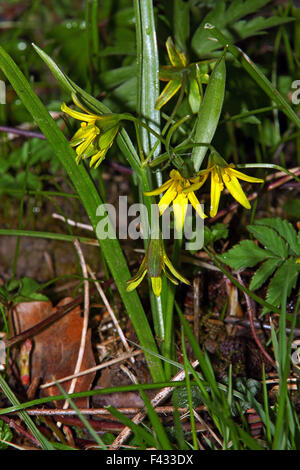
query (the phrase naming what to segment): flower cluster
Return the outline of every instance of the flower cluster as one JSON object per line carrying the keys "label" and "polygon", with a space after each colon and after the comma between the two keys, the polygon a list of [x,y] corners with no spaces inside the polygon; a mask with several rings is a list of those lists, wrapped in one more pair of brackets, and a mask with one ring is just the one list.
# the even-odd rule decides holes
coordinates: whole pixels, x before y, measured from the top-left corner
{"label": "flower cluster", "polygon": [[72,147],[76,148],[76,162],[79,163],[81,159],[85,159],[90,158],[90,166],[91,168],[94,164],[96,169],[104,159],[107,152],[112,145],[120,127],[120,116],[115,114],[108,114],[96,115],[85,109],[73,93],[72,97],[75,105],[84,111],[84,113],[71,109],[64,102],[61,107],[62,111],[81,122],[81,126],[71,139],[70,144]]}
{"label": "flower cluster", "polygon": [[205,61],[194,63],[189,63],[186,54],[177,50],[171,38],[169,37],[166,42],[166,48],[171,65],[162,66],[160,69],[160,80],[168,82],[156,102],[156,109],[160,109],[184,86],[187,92],[189,104],[193,113],[198,113],[202,95],[201,84],[207,84],[209,77],[208,73],[209,69],[209,62]]}

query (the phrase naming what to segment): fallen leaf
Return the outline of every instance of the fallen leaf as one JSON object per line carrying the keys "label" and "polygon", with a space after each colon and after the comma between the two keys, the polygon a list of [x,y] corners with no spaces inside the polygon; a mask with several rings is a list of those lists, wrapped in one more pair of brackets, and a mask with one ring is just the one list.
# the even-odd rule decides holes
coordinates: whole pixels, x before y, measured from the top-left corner
{"label": "fallen leaf", "polygon": [[[31,355],[31,365],[30,372],[31,380],[35,379],[39,377],[42,383],[50,382],[54,378],[59,379],[73,374],[76,365],[80,343],[83,324],[83,320],[80,307],[76,307],[45,329],[32,337],[33,347]],[[55,310],[51,302],[39,301],[35,302],[26,302],[18,304],[14,310],[14,319],[17,335],[28,329],[33,327],[53,314]],[[80,371],[96,366],[91,344],[91,331],[88,330],[83,358]],[[75,388],[75,392],[85,391],[89,390],[96,374],[91,372],[90,374],[78,377]],[[48,396],[61,395],[59,390],[55,385],[41,390],[41,396]],[[88,407],[88,398],[83,397],[75,400],[77,406],[82,407]],[[62,306],[67,304],[73,300],[72,298],[65,298],[56,306]],[[67,392],[72,380],[69,380],[61,384]],[[61,406],[63,402],[59,401],[56,406]]]}

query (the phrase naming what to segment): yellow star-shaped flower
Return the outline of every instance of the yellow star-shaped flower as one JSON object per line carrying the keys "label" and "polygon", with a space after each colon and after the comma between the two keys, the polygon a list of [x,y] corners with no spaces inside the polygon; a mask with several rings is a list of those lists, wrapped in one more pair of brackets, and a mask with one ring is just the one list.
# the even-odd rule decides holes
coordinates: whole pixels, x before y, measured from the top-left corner
{"label": "yellow star-shaped flower", "polygon": [[228,165],[226,161],[219,156],[213,155],[210,159],[208,168],[199,172],[198,174],[202,179],[191,186],[190,190],[198,190],[205,182],[209,175],[211,175],[211,192],[210,215],[211,217],[215,217],[218,210],[221,193],[225,185],[230,193],[241,205],[247,209],[251,208],[250,203],[245,194],[238,180],[238,179],[253,183],[260,183],[264,181],[262,179],[249,176],[235,169],[233,164]]}
{"label": "yellow star-shaped flower", "polygon": [[183,227],[188,204],[190,202],[200,217],[204,219],[206,216],[203,211],[201,205],[193,191],[192,186],[200,181],[202,177],[197,177],[188,179],[181,176],[180,172],[173,169],[170,173],[170,179],[158,188],[152,191],[143,193],[147,196],[154,196],[165,192],[158,205],[161,216],[171,203],[173,203],[173,207],[175,220],[175,225],[178,232],[181,232]]}
{"label": "yellow star-shaped flower", "polygon": [[61,107],[62,111],[81,122],[81,126],[71,139],[69,144],[73,147],[76,147],[76,161],[78,164],[81,159],[91,158],[90,163],[90,168],[95,164],[96,169],[104,159],[107,152],[112,145],[115,138],[119,130],[120,124],[120,116],[113,114],[109,114],[97,115],[90,112],[83,107],[75,95],[72,95],[73,100],[76,105],[84,111],[84,113],[71,109],[64,102]]}

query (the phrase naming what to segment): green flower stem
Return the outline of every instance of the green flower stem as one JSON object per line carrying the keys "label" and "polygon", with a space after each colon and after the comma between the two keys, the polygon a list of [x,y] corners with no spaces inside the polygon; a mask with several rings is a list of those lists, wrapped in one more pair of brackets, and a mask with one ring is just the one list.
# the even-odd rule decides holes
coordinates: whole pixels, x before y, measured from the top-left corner
{"label": "green flower stem", "polygon": [[[159,94],[159,61],[156,38],[153,7],[152,0],[134,0],[136,19],[137,59],[139,69],[138,80],[138,114],[142,120],[146,121],[153,131],[160,135],[160,115],[159,111],[155,110],[155,104]],[[157,338],[162,342],[164,339],[164,324],[163,311],[162,307],[164,303],[165,290],[163,289],[160,297],[155,296],[149,283],[149,292],[155,330]],[[151,153],[154,162],[160,152],[160,140],[153,133],[149,133],[148,129],[143,126],[140,130],[141,142],[143,153],[146,157]],[[152,180],[149,168],[145,167],[141,169],[141,193],[152,189]],[[154,202],[152,197],[144,197],[143,199],[148,211],[148,219],[152,224],[151,217],[151,204]],[[156,181],[158,185],[162,185],[162,176],[160,172],[156,172]]]}
{"label": "green flower stem", "polygon": [[[98,207],[103,203],[93,183],[83,165],[76,165],[73,151],[68,142],[47,110],[43,105],[18,67],[4,49],[0,46],[0,65],[3,72],[30,113],[44,134],[64,167],[80,197],[96,234],[99,218],[96,214]],[[108,265],[126,309],[141,343],[156,351],[157,349],[149,324],[139,298],[136,292],[126,292],[126,282],[131,276],[124,256],[117,239],[98,239],[98,240]],[[149,356],[146,357],[153,380],[161,380],[164,376],[161,361]],[[130,142],[124,140],[122,144],[127,145],[127,151],[130,152]]]}
{"label": "green flower stem", "polygon": [[[172,284],[169,287],[168,292],[166,297],[165,320],[165,339],[163,351],[164,356],[169,359],[174,359],[175,354],[174,327],[174,305],[176,289],[176,286]],[[173,256],[171,260],[173,265],[177,268],[180,256],[183,238],[182,237],[174,240]],[[165,362],[165,374],[167,379],[173,376],[174,369],[169,362]]]}
{"label": "green flower stem", "polygon": [[278,106],[295,125],[299,128],[300,126],[300,119],[285,99],[280,93],[260,70],[243,51],[232,44],[221,32],[218,28],[206,23],[205,28],[210,30],[213,36],[240,62],[243,67],[249,74],[265,92]]}
{"label": "green flower stem", "polygon": [[273,169],[278,170],[287,174],[292,177],[297,181],[300,182],[300,178],[292,172],[278,165],[269,163],[248,163],[246,164],[240,164],[236,165],[236,168],[260,168]]}

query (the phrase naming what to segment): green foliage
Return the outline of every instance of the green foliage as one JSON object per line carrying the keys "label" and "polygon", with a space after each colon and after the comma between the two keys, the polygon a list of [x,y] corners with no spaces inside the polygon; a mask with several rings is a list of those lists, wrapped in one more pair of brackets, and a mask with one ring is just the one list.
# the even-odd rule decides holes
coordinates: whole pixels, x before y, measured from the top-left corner
{"label": "green foliage", "polygon": [[0,299],[7,303],[9,301],[10,301],[16,304],[20,302],[41,301],[48,301],[48,297],[37,292],[41,287],[35,280],[28,277],[24,277],[19,280],[14,279],[8,282],[6,286],[0,287]]}
{"label": "green foliage", "polygon": [[225,224],[221,223],[217,223],[215,224],[214,224],[209,227],[206,224],[204,227],[204,246],[208,245],[213,244],[217,241],[222,239],[226,239],[228,236],[228,226]]}
{"label": "green foliage", "polygon": [[[270,277],[266,298],[265,300],[276,307],[281,307],[283,300],[283,293],[284,283],[287,282],[287,297],[291,294],[292,289],[296,287],[298,277],[300,270],[300,264],[296,261],[300,254],[300,239],[292,225],[288,221],[277,218],[271,219],[262,219],[258,220],[252,225],[248,225],[247,229],[257,240],[263,247],[258,246],[253,240],[244,240],[219,257],[220,260],[235,270],[244,269],[248,267],[253,267],[262,263],[253,276],[249,286],[251,290],[258,290]],[[264,307],[263,314],[271,310]]]}
{"label": "green foliage", "polygon": [[215,51],[220,48],[220,44],[210,40],[210,33],[203,28],[207,22],[219,28],[230,40],[234,41],[237,39],[244,39],[251,36],[263,33],[266,29],[283,24],[293,20],[292,18],[282,17],[274,15],[269,18],[265,18],[261,16],[256,16],[252,19],[248,20],[241,19],[253,13],[257,13],[261,8],[268,4],[271,0],[234,0],[230,2],[225,0],[219,0],[213,10],[207,14],[193,36],[192,43],[193,48],[199,56],[205,56]]}
{"label": "green foliage", "polygon": [[[2,420],[0,420],[0,446],[0,450],[6,449],[8,447],[8,443],[7,445],[6,442],[11,442],[13,437],[13,435],[8,425]],[[5,442],[1,442],[2,441],[7,441]]]}

